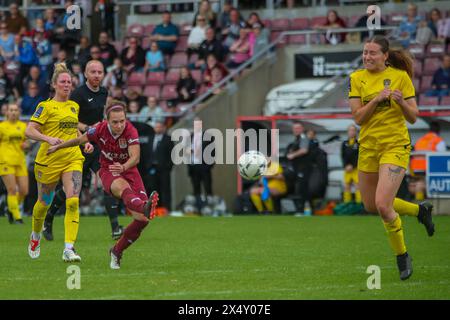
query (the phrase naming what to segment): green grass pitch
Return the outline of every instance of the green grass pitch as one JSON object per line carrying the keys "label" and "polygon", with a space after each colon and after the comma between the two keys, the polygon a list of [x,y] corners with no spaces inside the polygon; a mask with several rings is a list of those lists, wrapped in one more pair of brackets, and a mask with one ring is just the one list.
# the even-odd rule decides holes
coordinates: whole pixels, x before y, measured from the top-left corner
{"label": "green grass pitch", "polygon": [[[396,265],[381,220],[373,216],[331,217],[253,216],[236,216],[232,217],[208,218],[181,217],[156,218],[144,231],[140,239],[125,252],[121,270],[110,270],[108,250],[112,245],[108,217],[81,217],[79,235],[76,248],[83,260],[79,265],[81,272],[81,289],[68,290],[67,285],[67,264],[62,261],[63,237],[63,218],[57,217],[54,224],[55,242],[42,241],[40,259],[32,260],[28,257],[27,246],[31,225],[30,217],[25,219],[26,225],[8,225],[6,218],[0,218],[0,299],[254,299],[450,299],[450,216],[435,216],[436,232],[430,239],[426,234],[424,227],[418,223],[416,218],[404,217],[403,222],[408,250],[413,259],[414,273],[408,281],[400,281]],[[378,265],[381,270],[381,289],[368,290],[366,281],[370,275],[366,271],[369,265]],[[122,217],[121,222],[124,226],[130,222],[130,217]]]}

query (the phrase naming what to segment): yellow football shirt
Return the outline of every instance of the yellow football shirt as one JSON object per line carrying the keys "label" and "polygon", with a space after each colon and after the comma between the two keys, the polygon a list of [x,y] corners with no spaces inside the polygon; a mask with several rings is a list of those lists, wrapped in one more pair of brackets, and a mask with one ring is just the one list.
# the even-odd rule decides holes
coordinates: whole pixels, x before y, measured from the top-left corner
{"label": "yellow football shirt", "polygon": [[[366,122],[362,124],[359,137],[359,144],[363,147],[369,149],[377,149],[380,147],[388,145],[399,145],[404,146],[410,144],[410,139],[404,116],[400,106],[392,99],[390,99],[378,104],[373,114]],[[365,69],[357,70],[350,75],[349,94],[349,98],[360,98],[362,105],[366,105],[382,91],[387,86],[393,91],[397,89],[401,91],[405,100],[415,98],[415,90],[411,79],[405,71],[388,66],[383,72],[377,73],[371,73]]]}
{"label": "yellow football shirt", "polygon": [[5,119],[0,125],[0,163],[12,166],[22,165],[25,160],[25,154],[22,148],[22,143],[25,141],[26,137],[25,138],[26,123],[19,121],[13,123]]}
{"label": "yellow football shirt", "polygon": [[[52,137],[59,138],[65,141],[72,139],[77,138],[78,134],[77,128],[78,124],[78,118],[79,106],[76,102],[69,100],[65,102],[59,102],[52,99],[40,103],[36,108],[36,110],[30,120],[40,124],[42,134]],[[47,156],[47,151],[50,145],[46,142],[41,142],[40,148],[36,157],[35,162],[40,165],[56,167],[65,165],[75,160],[83,160],[84,158],[78,146],[61,149]]]}

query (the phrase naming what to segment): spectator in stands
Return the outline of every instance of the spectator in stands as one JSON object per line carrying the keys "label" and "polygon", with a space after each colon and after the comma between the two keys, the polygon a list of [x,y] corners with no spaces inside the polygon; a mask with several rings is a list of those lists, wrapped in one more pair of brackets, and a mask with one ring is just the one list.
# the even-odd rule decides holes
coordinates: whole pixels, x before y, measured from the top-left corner
{"label": "spectator in stands", "polygon": [[15,41],[16,55],[20,64],[20,68],[18,80],[23,79],[28,73],[32,65],[39,65],[39,61],[35,50],[33,46],[30,38],[21,36],[18,33],[15,37]]}
{"label": "spectator in stands", "polygon": [[157,72],[164,71],[166,70],[165,61],[162,51],[160,50],[159,49],[157,42],[153,41],[151,44],[150,48],[151,49],[146,52],[146,58],[144,70],[145,70],[145,72],[151,71],[149,72]]}
{"label": "spectator in stands", "polygon": [[269,40],[268,33],[264,31],[263,26],[258,23],[254,23],[252,27],[252,30],[249,35],[250,51],[250,56],[253,56],[259,52],[261,52],[264,48],[268,46],[270,42]]}
{"label": "spectator in stands", "polygon": [[117,5],[114,0],[100,0],[96,3],[94,11],[100,13],[101,17],[101,23],[102,31],[106,32],[107,35],[110,35],[114,42],[115,39],[115,30],[114,15],[119,9]]}
{"label": "spectator in stands", "polygon": [[23,29],[28,30],[29,28],[29,23],[26,17],[24,17],[20,11],[18,6],[16,3],[12,3],[9,7],[9,15],[5,20],[9,32],[15,34],[19,34]]}
{"label": "spectator in stands", "polygon": [[249,17],[246,22],[247,23],[247,27],[251,29],[253,25],[258,24],[263,28],[265,28],[265,26],[263,22],[259,16],[257,12],[253,12],[251,13],[250,13]]}
{"label": "spectator in stands", "polygon": [[442,61],[442,66],[434,73],[432,83],[432,88],[426,94],[427,96],[436,97],[440,98],[444,96],[448,96],[450,93],[450,54],[445,54]]}
{"label": "spectator in stands", "polygon": [[193,78],[190,71],[187,67],[183,67],[180,71],[180,78],[177,84],[177,91],[178,95],[177,100],[178,103],[187,103],[192,101],[195,99],[197,92],[197,83]]}
{"label": "spectator in stands", "polygon": [[171,22],[171,15],[169,11],[165,11],[162,16],[162,23],[156,26],[152,33],[151,40],[157,42],[160,50],[166,55],[171,55],[174,53],[179,35],[179,30],[177,26]]}
{"label": "spectator in stands", "polygon": [[126,94],[125,99],[127,104],[128,104],[133,101],[137,101],[139,105],[139,106],[143,106],[145,103],[145,96],[144,98],[141,94],[141,92],[137,91],[138,90],[128,88],[126,91]]}
{"label": "spectator in stands", "polygon": [[197,15],[197,22],[196,26],[192,29],[187,40],[188,47],[187,52],[189,58],[193,53],[197,54],[199,52],[199,48],[200,46],[206,38],[206,31],[208,27],[206,23],[206,19],[201,15]]}
{"label": "spectator in stands", "polygon": [[110,94],[113,99],[116,99],[122,101],[126,101],[122,87],[118,86],[114,86],[110,88]]}
{"label": "spectator in stands", "polygon": [[80,86],[80,82],[79,78],[75,75],[72,75],[71,79],[72,81],[72,91],[79,87]]}
{"label": "spectator in stands", "polygon": [[139,111],[140,113],[140,106],[138,101],[137,100],[133,100],[128,103],[127,118],[130,121],[142,121],[140,118]]}
{"label": "spectator in stands", "polygon": [[223,5],[222,10],[219,15],[218,18],[218,26],[217,26],[219,30],[224,29],[229,25],[231,21],[230,18],[230,13],[233,7],[232,6],[232,1],[230,0],[225,0],[224,4]]}
{"label": "spectator in stands", "polygon": [[44,19],[44,25],[45,31],[49,32],[52,34],[54,30],[56,23],[56,16],[54,10],[55,9],[49,8],[45,10]]}
{"label": "spectator in stands", "polygon": [[407,15],[400,24],[396,32],[396,37],[401,43],[405,48],[409,46],[410,41],[415,40],[418,26],[421,20],[423,20],[421,16],[418,15],[417,8],[416,4],[410,3],[407,10]]}
{"label": "spectator in stands", "polygon": [[147,97],[147,102],[145,106],[141,109],[140,113],[140,117],[141,121],[145,121],[148,124],[153,127],[155,126],[156,122],[164,122],[164,110],[158,105],[158,101],[156,97],[152,96]]}
{"label": "spectator in stands", "polygon": [[[207,87],[212,87],[213,85],[212,75],[212,71],[215,67],[216,68],[220,69],[220,73],[222,77],[226,77],[229,73],[225,66],[217,60],[216,56],[213,54],[209,54],[207,57],[207,66],[204,72],[204,81]],[[217,78],[218,73],[216,71],[216,81],[218,77]]]}
{"label": "spectator in stands", "polygon": [[231,56],[229,62],[227,63],[227,67],[232,69],[237,68],[248,60],[250,59],[250,45],[248,33],[247,29],[241,27],[240,32],[240,37],[232,45],[229,49]]}
{"label": "spectator in stands", "polygon": [[6,103],[9,102],[10,97],[14,97],[17,100],[19,97],[19,93],[18,91],[12,84],[5,72],[3,64],[0,64],[0,106],[1,106]]}
{"label": "spectator in stands", "polygon": [[[359,33],[360,37],[357,42],[363,42],[374,35],[384,35],[385,33],[384,31],[380,30],[370,30],[368,31],[364,31]],[[367,13],[359,18],[354,27],[357,28],[367,28],[367,22],[370,16],[375,14],[375,11],[373,11],[367,14]],[[385,20],[381,17],[380,18],[380,24],[381,26],[385,26],[386,24]]]}
{"label": "spectator in stands", "polygon": [[[444,139],[440,135],[440,126],[438,122],[432,121],[430,124],[429,132],[417,140],[414,146],[414,152],[443,152],[447,151],[447,147]],[[425,189],[426,160],[426,155],[412,155],[410,163],[410,169],[413,179],[415,183],[415,187],[413,191],[416,201],[423,201],[425,198]]]}
{"label": "spectator in stands", "polygon": [[103,85],[108,88],[115,87],[117,86],[121,88],[122,87],[126,84],[127,76],[127,72],[123,67],[123,66],[122,62],[120,58],[115,58],[114,61],[113,65],[108,68],[107,71],[106,77],[105,77]]}
{"label": "spectator in stands", "polygon": [[430,28],[428,23],[424,20],[423,20],[418,23],[418,27],[417,28],[415,42],[422,45],[426,45],[431,42],[434,38],[434,35],[432,29]]}
{"label": "spectator in stands", "polygon": [[105,69],[112,65],[114,60],[117,56],[118,54],[115,48],[109,41],[109,37],[108,32],[104,31],[99,34],[99,40],[98,38],[100,53],[100,59],[103,63]]}
{"label": "spectator in stands", "polygon": [[[89,60],[97,60],[103,63],[102,59],[101,58],[101,52],[99,46],[95,45],[94,45],[90,47],[89,54],[90,52]],[[84,68],[82,69],[85,69],[85,65]],[[105,67],[104,64],[103,66]]]}
{"label": "spectator in stands", "polygon": [[240,30],[246,28],[246,23],[242,20],[239,12],[237,9],[233,8],[230,12],[230,21],[222,30],[222,35],[225,39],[223,43],[224,46],[227,50],[239,39],[240,35]]}
{"label": "spectator in stands", "polygon": [[430,13],[430,17],[427,24],[428,24],[428,26],[432,31],[435,38],[439,37],[438,36],[438,32],[439,22],[440,21],[442,20],[442,16],[441,11],[437,8],[433,8]]}
{"label": "spectator in stands", "polygon": [[274,212],[273,197],[280,197],[284,196],[287,192],[287,185],[283,173],[283,169],[281,165],[277,162],[271,161],[266,174],[260,179],[257,185],[253,186],[250,190],[250,197],[252,202],[259,213],[270,213]]}
{"label": "spectator in stands", "polygon": [[75,47],[75,51],[74,60],[79,62],[83,69],[84,71],[84,67],[90,59],[91,55],[90,51],[91,47],[91,45],[88,37],[85,36],[81,36],[79,44]]}
{"label": "spectator in stands", "polygon": [[196,62],[189,65],[190,69],[201,69],[204,71],[206,68],[206,62],[208,54],[214,54],[217,59],[222,62],[224,58],[224,49],[221,42],[216,37],[215,30],[210,26],[206,31],[206,39],[203,41],[198,50],[198,58]]}
{"label": "spectator in stands", "polygon": [[26,36],[28,36],[33,40],[33,44],[35,45],[40,41],[34,37],[36,37],[36,33],[42,33],[42,34],[45,39],[49,39],[50,35],[50,32],[46,31],[45,28],[44,20],[41,18],[37,18],[35,21],[34,26],[35,27],[28,32],[27,32]]}
{"label": "spectator in stands", "polygon": [[15,49],[14,51],[15,43],[15,38],[13,34],[9,32],[7,23],[5,22],[0,22],[0,56],[2,56],[5,61],[9,61],[14,59],[15,55]]}
{"label": "spectator in stands", "polygon": [[443,42],[448,46],[450,43],[450,17],[449,17],[445,19],[441,19],[438,23],[438,39]]}
{"label": "spectator in stands", "polygon": [[37,83],[33,81],[28,82],[28,86],[26,94],[24,95],[20,105],[20,107],[22,111],[22,115],[31,115],[35,112],[37,105],[41,102],[45,100],[42,96],[39,96],[39,89],[40,89]]}
{"label": "spectator in stands", "polygon": [[75,3],[71,0],[66,0],[64,4],[65,10],[64,14],[59,17],[58,18],[55,24],[54,31],[54,38],[56,42],[60,44],[61,48],[62,48],[72,57],[75,50],[76,45],[80,42],[81,33],[81,29],[72,28],[74,29],[69,29],[67,22],[70,17],[73,13],[68,13],[67,11],[68,7],[72,6]]}
{"label": "spectator in stands", "polygon": [[20,93],[24,93],[24,89],[28,88],[30,83],[32,82],[38,85],[38,93],[36,94],[46,100],[49,96],[49,86],[47,80],[48,79],[46,75],[42,74],[41,69],[37,66],[32,66],[29,71],[27,75],[22,79],[20,80],[22,81],[19,87],[19,91]]}
{"label": "spectator in stands", "polygon": [[215,28],[217,24],[217,18],[215,12],[212,10],[211,5],[208,0],[202,0],[200,4],[198,12],[195,14],[193,23],[193,27],[196,27],[198,23],[198,16],[202,16],[205,20],[205,25],[209,25],[210,27]]}
{"label": "spectator in stands", "polygon": [[73,62],[71,65],[71,70],[74,77],[77,78],[77,84],[75,87],[75,88],[79,86],[80,84],[84,84],[86,81],[81,65],[77,62]]}
{"label": "spectator in stands", "polygon": [[52,50],[52,46],[48,38],[45,37],[45,33],[41,30],[36,30],[34,38],[36,54],[38,59],[40,68],[42,73],[47,77],[48,73],[47,72],[49,66],[53,61]]}
{"label": "spectator in stands", "polygon": [[287,150],[286,157],[289,162],[290,169],[295,172],[295,193],[297,197],[295,201],[296,208],[299,214],[304,214],[306,201],[309,201],[309,194],[308,185],[310,170],[310,162],[308,158],[309,146],[309,141],[305,133],[304,125],[300,121],[295,121],[292,127],[292,131],[295,138],[293,142],[288,145]]}
{"label": "spectator in stands", "polygon": [[325,35],[326,42],[334,45],[336,44],[345,42],[346,38],[346,33],[332,33],[332,29],[346,28],[346,24],[344,20],[338,15],[337,11],[333,10],[329,10],[327,14],[327,21],[322,25],[315,25],[314,28],[330,31]]}
{"label": "spectator in stands", "polygon": [[123,49],[120,56],[124,67],[127,72],[130,73],[134,71],[143,71],[145,64],[145,50],[140,46],[139,41],[137,37],[130,37],[128,42],[129,46]]}

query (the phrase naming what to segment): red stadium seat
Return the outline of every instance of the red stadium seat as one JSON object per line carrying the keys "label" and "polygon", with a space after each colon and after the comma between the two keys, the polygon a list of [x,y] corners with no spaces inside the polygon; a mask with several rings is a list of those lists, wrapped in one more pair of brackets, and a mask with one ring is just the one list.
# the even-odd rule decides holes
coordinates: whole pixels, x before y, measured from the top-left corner
{"label": "red stadium seat", "polygon": [[142,72],[132,72],[128,78],[127,81],[127,85],[130,86],[143,86],[145,83],[145,74]]}
{"label": "red stadium seat", "polygon": [[143,90],[142,91],[142,86],[128,86],[126,90],[129,92],[131,91],[135,91],[136,92],[140,95],[142,94]]}
{"label": "red stadium seat", "polygon": [[207,92],[209,88],[205,85],[201,85],[201,86],[198,93],[200,97],[201,94],[202,95]]}
{"label": "red stadium seat", "polygon": [[191,74],[193,78],[198,84],[202,83],[203,79],[203,76],[201,70],[191,70]]}
{"label": "red stadium seat", "polygon": [[271,27],[271,20],[269,19],[263,19],[261,20],[264,25],[264,27],[270,29]]}
{"label": "red stadium seat", "polygon": [[318,16],[311,18],[310,22],[310,26],[313,28],[317,25],[324,25],[327,21],[327,17],[325,16]]}
{"label": "red stadium seat", "polygon": [[413,82],[414,89],[415,87],[416,92],[419,92],[420,90],[419,91],[420,87],[420,80],[419,78],[415,78],[411,81]]}
{"label": "red stadium seat", "polygon": [[411,54],[413,54],[414,57],[417,58],[421,59],[425,57],[425,46],[418,44],[411,44],[408,49]]}
{"label": "red stadium seat", "polygon": [[276,31],[284,31],[289,30],[290,26],[290,22],[289,20],[285,18],[280,18],[282,19],[275,19],[271,21],[271,30]]}
{"label": "red stadium seat", "polygon": [[160,86],[156,85],[149,85],[144,88],[144,93],[142,94],[146,97],[151,97],[149,96],[156,97],[158,100],[160,97],[160,93],[161,89]]}
{"label": "red stadium seat", "polygon": [[147,76],[146,83],[146,85],[162,85],[165,81],[165,73],[163,72],[149,72]]}
{"label": "red stadium seat", "polygon": [[432,78],[434,77],[430,76],[423,76],[421,79],[420,91],[422,92],[427,90],[431,88]]}
{"label": "red stadium seat", "polygon": [[118,53],[120,54],[120,53],[124,47],[123,43],[120,39],[119,41],[116,41],[112,42],[113,45]]}
{"label": "red stadium seat", "polygon": [[187,56],[185,53],[177,52],[179,53],[176,53],[171,57],[170,62],[169,64],[170,68],[178,67],[182,67],[187,65],[188,61]]}
{"label": "red stadium seat", "polygon": [[192,24],[190,23],[183,23],[183,24],[179,26],[179,29],[180,35],[187,35],[185,36],[189,35],[190,32],[192,28]]}
{"label": "red stadium seat", "polygon": [[307,18],[295,18],[290,21],[290,30],[304,30],[309,28],[309,19]]}
{"label": "red stadium seat", "polygon": [[414,63],[414,76],[418,77],[422,75],[422,67],[423,69],[422,61],[420,60],[415,60]]}
{"label": "red stadium seat", "polygon": [[348,20],[348,26],[352,27],[355,26],[358,21],[361,17],[361,15],[355,15],[351,16]]}
{"label": "red stadium seat", "polygon": [[440,105],[449,106],[450,106],[450,96],[445,96],[441,98]]}
{"label": "red stadium seat", "polygon": [[443,44],[431,44],[429,45],[428,45],[426,53],[427,57],[437,57],[442,56],[445,52],[445,45]]}
{"label": "red stadium seat", "polygon": [[150,36],[155,28],[155,25],[153,24],[149,24],[145,25],[145,34],[146,36]]}
{"label": "red stadium seat", "polygon": [[289,35],[288,38],[288,44],[304,44],[306,43],[306,39],[305,35],[299,34],[301,35]]}
{"label": "red stadium seat", "polygon": [[174,99],[178,97],[178,95],[176,89],[176,85],[164,85],[162,89],[161,96],[161,98],[165,100]]}
{"label": "red stadium seat", "polygon": [[[281,33],[282,32],[271,32],[270,37],[270,42],[274,42],[278,37]],[[287,36],[284,36],[278,44],[277,47],[283,47],[287,40]]]}
{"label": "red stadium seat", "polygon": [[177,44],[175,50],[177,52],[184,52],[186,51],[188,47],[188,43],[187,42],[188,36],[180,36],[178,39]]}
{"label": "red stadium seat", "polygon": [[142,38],[141,47],[145,50],[146,50],[150,49],[151,42],[152,42],[150,38],[151,37],[145,36]]}
{"label": "red stadium seat", "polygon": [[391,13],[388,18],[388,24],[398,25],[399,24],[402,22],[405,16],[405,13],[397,12],[399,13]]}
{"label": "red stadium seat", "polygon": [[136,23],[130,25],[127,30],[127,35],[130,36],[134,36],[141,37],[144,35],[145,31],[145,27],[141,24]]}
{"label": "red stadium seat", "polygon": [[420,95],[419,105],[424,106],[435,106],[439,104],[439,100],[438,97],[428,97],[424,95]]}
{"label": "red stadium seat", "polygon": [[188,63],[190,64],[194,64],[198,59],[198,54],[192,54],[189,59]]}
{"label": "red stadium seat", "polygon": [[167,73],[165,81],[165,84],[176,84],[178,81],[180,77],[180,69],[178,68],[173,68],[175,69],[170,69]]}
{"label": "red stadium seat", "polygon": [[426,58],[424,61],[423,75],[434,75],[435,71],[440,68],[441,64],[441,62],[439,58]]}

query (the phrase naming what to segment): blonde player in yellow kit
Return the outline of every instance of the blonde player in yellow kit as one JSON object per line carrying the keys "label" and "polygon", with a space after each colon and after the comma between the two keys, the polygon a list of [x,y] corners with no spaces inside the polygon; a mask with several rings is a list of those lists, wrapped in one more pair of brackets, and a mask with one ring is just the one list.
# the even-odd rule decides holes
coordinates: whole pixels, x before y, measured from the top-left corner
{"label": "blonde player in yellow kit", "polygon": [[42,142],[35,160],[35,175],[38,186],[38,200],[33,208],[32,223],[32,232],[29,244],[28,251],[31,258],[36,259],[40,254],[40,241],[43,224],[47,210],[52,202],[56,185],[61,178],[66,196],[66,210],[64,223],[65,229],[65,247],[63,253],[63,260],[67,262],[78,262],[82,260],[73,247],[77,237],[79,223],[79,194],[81,189],[83,158],[79,147],[72,147],[47,155],[48,147],[78,137],[78,116],[79,108],[78,104],[68,99],[72,88],[71,73],[63,63],[59,63],[55,67],[51,82],[55,90],[54,98],[40,103],[37,107],[35,112],[31,118],[25,133],[31,139]]}
{"label": "blonde player in yellow kit", "polygon": [[418,113],[414,88],[411,80],[413,64],[411,57],[404,51],[390,50],[388,40],[381,36],[375,36],[367,41],[364,46],[363,57],[364,69],[356,71],[350,75],[349,96],[349,103],[356,123],[361,126],[359,141],[360,145],[358,162],[359,178],[359,185],[365,209],[370,212],[378,212],[382,219],[390,241],[391,246],[396,255],[401,280],[407,280],[412,275],[412,263],[405,246],[401,220],[399,215],[406,215],[417,216],[419,221],[424,224],[430,237],[434,232],[434,226],[431,213],[432,207],[430,203],[426,203],[418,205],[395,198],[408,166],[411,145],[406,122],[415,123]]}
{"label": "blonde player in yellow kit", "polygon": [[7,189],[7,200],[8,210],[12,216],[13,220],[10,220],[11,223],[15,222],[20,224],[23,223],[20,212],[19,207],[28,193],[28,172],[26,162],[26,158],[24,150],[28,147],[25,135],[26,123],[19,120],[20,114],[20,107],[16,104],[12,103],[7,105],[6,120],[0,123],[0,175]]}

